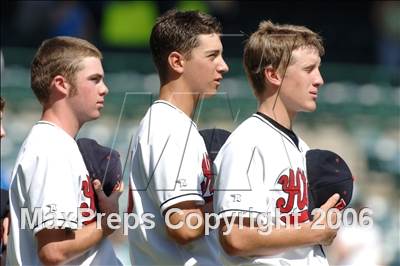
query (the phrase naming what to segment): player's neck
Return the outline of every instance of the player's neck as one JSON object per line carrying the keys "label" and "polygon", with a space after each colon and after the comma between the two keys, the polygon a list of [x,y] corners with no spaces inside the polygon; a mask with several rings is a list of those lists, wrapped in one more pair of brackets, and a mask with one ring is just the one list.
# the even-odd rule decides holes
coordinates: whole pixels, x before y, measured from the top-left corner
{"label": "player's neck", "polygon": [[160,94],[159,99],[169,102],[178,108],[185,113],[188,117],[192,118],[200,96],[199,94],[194,94],[187,90],[185,86],[176,81],[172,81],[165,84],[160,88]]}
{"label": "player's neck", "polygon": [[47,121],[52,123],[56,125],[62,129],[73,138],[76,136],[81,126],[78,121],[72,114],[71,112],[65,110],[70,110],[67,108],[61,108],[58,106],[54,106],[54,104],[51,108],[47,107],[43,107],[43,112],[41,118],[41,120]]}
{"label": "player's neck", "polygon": [[270,117],[283,126],[288,129],[292,130],[292,126],[296,115],[296,113],[291,113],[285,107],[282,103],[281,101],[277,100],[275,104],[275,99],[271,98],[268,98],[259,104],[258,111]]}

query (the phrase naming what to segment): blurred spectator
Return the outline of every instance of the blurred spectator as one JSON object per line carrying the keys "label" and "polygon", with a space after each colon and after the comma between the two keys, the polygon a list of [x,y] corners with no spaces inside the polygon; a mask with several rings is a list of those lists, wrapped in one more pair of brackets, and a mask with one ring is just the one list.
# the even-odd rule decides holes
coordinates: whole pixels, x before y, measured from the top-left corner
{"label": "blurred spectator", "polygon": [[391,75],[391,82],[393,86],[400,86],[400,21],[400,2],[394,1],[376,1],[373,9],[375,22],[376,23],[378,36],[377,43],[377,48],[378,62],[387,67]]}
{"label": "blurred spectator", "polygon": [[93,17],[86,7],[78,1],[60,1],[51,13],[50,18],[51,22],[49,32],[49,37],[54,36],[72,36],[82,38],[91,41],[93,40],[94,32],[94,21]]}
{"label": "blurred spectator", "polygon": [[184,1],[180,0],[182,1],[177,1],[176,5],[176,9],[181,11],[185,11],[196,10],[206,13],[210,13],[209,10],[208,6],[206,1]]}
{"label": "blurred spectator", "polygon": [[62,35],[73,36],[91,40],[95,34],[95,26],[94,17],[85,4],[79,1],[19,1],[15,2],[8,2],[4,6],[5,11],[2,11],[2,25],[2,32],[4,27],[5,45],[30,46],[35,46],[44,38],[57,35]]}
{"label": "blurred spectator", "polygon": [[155,3],[151,1],[111,1],[104,5],[101,31],[101,35],[103,43],[108,46],[132,48],[140,48],[148,46],[148,42],[152,27],[158,14],[157,7]]}
{"label": "blurred spectator", "polygon": [[10,38],[12,39],[11,43],[14,43],[22,46],[31,45],[35,45],[40,42],[41,38],[47,35],[50,20],[49,19],[51,13],[53,13],[58,3],[49,1],[38,2],[34,1],[19,1],[15,3],[10,3],[10,5],[15,5],[14,11],[14,15],[9,18],[10,20],[8,24],[11,29],[8,33],[6,39]]}

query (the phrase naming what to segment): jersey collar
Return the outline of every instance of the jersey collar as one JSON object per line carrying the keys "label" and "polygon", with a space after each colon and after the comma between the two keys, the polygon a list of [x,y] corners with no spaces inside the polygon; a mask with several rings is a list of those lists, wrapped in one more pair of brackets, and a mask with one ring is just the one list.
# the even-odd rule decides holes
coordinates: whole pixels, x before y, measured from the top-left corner
{"label": "jersey collar", "polygon": [[196,128],[197,130],[197,124],[188,116],[181,110],[177,107],[175,106],[171,103],[167,101],[163,100],[157,100],[152,104],[164,104],[174,109],[178,112],[185,117],[190,120],[190,121]]}
{"label": "jersey collar", "polygon": [[262,119],[267,121],[286,136],[295,144],[298,149],[299,147],[299,140],[297,136],[292,130],[288,129],[270,117],[263,113],[259,112],[258,112],[254,115],[257,115],[261,117]]}

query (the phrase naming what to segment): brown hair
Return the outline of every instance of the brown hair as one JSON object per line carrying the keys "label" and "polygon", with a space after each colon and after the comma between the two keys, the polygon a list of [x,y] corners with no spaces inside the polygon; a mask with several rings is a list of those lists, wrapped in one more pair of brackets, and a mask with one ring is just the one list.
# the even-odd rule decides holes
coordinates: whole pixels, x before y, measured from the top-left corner
{"label": "brown hair", "polygon": [[318,34],[303,26],[274,24],[270,21],[262,21],[259,25],[258,30],[252,34],[245,44],[243,60],[244,69],[256,95],[261,94],[265,89],[265,82],[264,69],[269,66],[271,66],[280,73],[283,73],[284,69],[289,63],[293,63],[291,56],[293,50],[302,47],[314,47],[318,52],[321,57],[324,53],[324,49],[321,37]]}
{"label": "brown hair", "polygon": [[75,78],[75,73],[82,69],[81,62],[85,57],[96,57],[102,60],[102,54],[94,45],[85,40],[73,37],[56,37],[46,40],[42,43],[33,59],[31,66],[31,87],[36,96],[41,103],[45,103],[48,101],[50,93],[50,85],[54,77],[58,75],[64,76],[72,86],[72,95],[76,93]]}
{"label": "brown hair", "polygon": [[154,62],[162,82],[167,78],[168,68],[167,63],[167,59],[170,53],[174,51],[181,53],[190,58],[190,54],[191,50],[199,45],[197,36],[201,34],[209,34],[216,33],[218,34],[222,32],[222,28],[219,22],[213,17],[207,14],[197,11],[190,11],[182,12],[175,10],[170,10],[158,18],[152,30],[150,38],[150,46]]}
{"label": "brown hair", "polygon": [[0,111],[3,112],[5,105],[5,101],[1,96],[0,98]]}

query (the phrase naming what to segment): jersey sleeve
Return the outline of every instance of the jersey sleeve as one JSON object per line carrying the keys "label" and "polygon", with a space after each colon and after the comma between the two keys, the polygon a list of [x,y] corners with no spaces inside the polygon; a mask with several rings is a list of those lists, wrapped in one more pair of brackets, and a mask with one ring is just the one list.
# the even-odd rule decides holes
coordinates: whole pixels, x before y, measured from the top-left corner
{"label": "jersey sleeve", "polygon": [[204,200],[202,196],[200,183],[201,177],[201,165],[198,161],[196,147],[190,147],[190,141],[187,136],[175,134],[177,135],[169,135],[151,142],[150,144],[139,142],[141,155],[143,159],[145,170],[148,175],[149,188],[156,203],[159,204],[161,213],[163,213],[170,207],[178,203],[186,201],[194,201],[200,205],[204,205]]}
{"label": "jersey sleeve", "polygon": [[263,160],[257,148],[250,145],[233,144],[231,141],[222,148],[215,161],[215,168],[217,175],[215,182],[214,203],[214,210],[221,217],[228,217],[236,215],[243,215],[245,218],[251,216],[256,218],[260,214],[264,214],[267,212],[268,194],[263,181],[265,172]]}
{"label": "jersey sleeve", "polygon": [[21,209],[21,219],[26,219],[29,214],[34,224],[33,230],[35,234],[45,228],[51,229],[54,228],[65,228],[78,229],[78,224],[77,217],[78,197],[75,186],[79,179],[79,177],[72,174],[71,164],[66,157],[60,152],[51,155],[45,151],[30,158],[26,158],[18,167],[17,174],[21,180],[25,180],[24,188],[27,192],[26,207]]}

